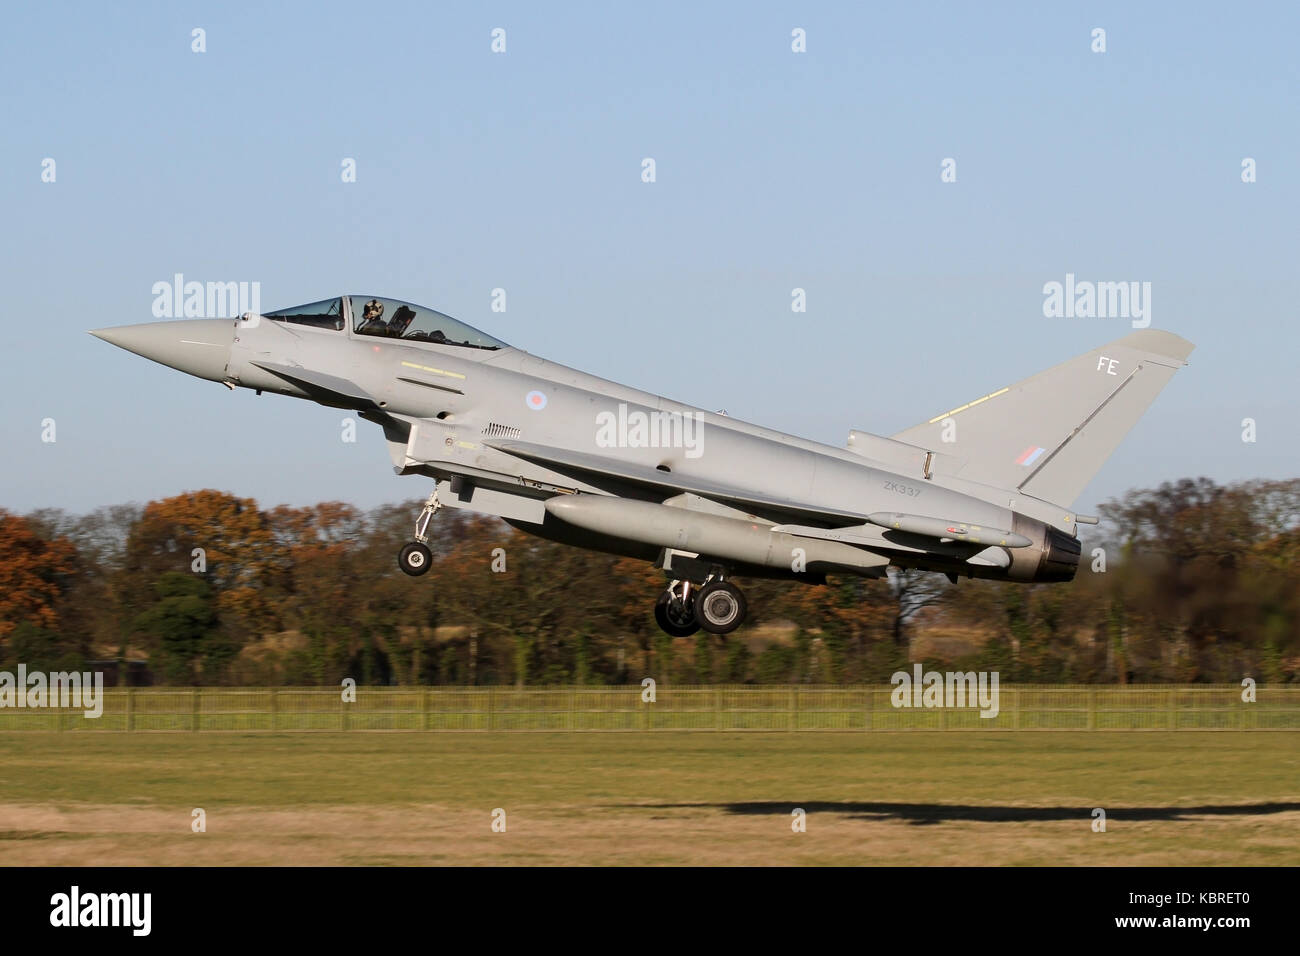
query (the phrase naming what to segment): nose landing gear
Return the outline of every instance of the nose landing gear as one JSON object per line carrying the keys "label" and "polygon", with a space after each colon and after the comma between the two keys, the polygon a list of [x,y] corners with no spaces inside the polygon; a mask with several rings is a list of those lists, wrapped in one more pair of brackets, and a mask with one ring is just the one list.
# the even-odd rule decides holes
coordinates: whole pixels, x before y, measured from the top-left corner
{"label": "nose landing gear", "polygon": [[411,542],[402,547],[399,553],[398,560],[399,569],[411,576],[418,576],[426,573],[431,563],[431,551],[426,545],[420,542]]}
{"label": "nose landing gear", "polygon": [[398,565],[401,571],[411,576],[420,576],[427,572],[431,564],[431,552],[427,544],[429,538],[427,532],[430,521],[441,507],[436,487],[429,497],[416,523],[415,540],[403,546],[398,555]]}

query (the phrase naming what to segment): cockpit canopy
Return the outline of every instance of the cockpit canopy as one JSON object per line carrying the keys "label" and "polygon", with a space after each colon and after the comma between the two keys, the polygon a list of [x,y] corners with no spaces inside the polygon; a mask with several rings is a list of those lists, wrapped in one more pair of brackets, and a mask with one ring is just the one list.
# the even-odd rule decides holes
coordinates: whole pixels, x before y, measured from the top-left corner
{"label": "cockpit canopy", "polygon": [[268,313],[264,316],[270,320],[318,328],[340,330],[344,329],[343,306],[341,297],[305,305],[296,306]]}
{"label": "cockpit canopy", "polygon": [[489,350],[505,348],[506,344],[446,315],[426,307],[389,298],[352,295],[266,313],[269,320],[342,332],[349,315],[354,334],[400,339],[410,341]]}
{"label": "cockpit canopy", "polygon": [[355,295],[350,297],[353,330],[356,334],[384,336],[393,338],[491,350],[503,348],[505,344],[463,323],[435,310],[394,299]]}

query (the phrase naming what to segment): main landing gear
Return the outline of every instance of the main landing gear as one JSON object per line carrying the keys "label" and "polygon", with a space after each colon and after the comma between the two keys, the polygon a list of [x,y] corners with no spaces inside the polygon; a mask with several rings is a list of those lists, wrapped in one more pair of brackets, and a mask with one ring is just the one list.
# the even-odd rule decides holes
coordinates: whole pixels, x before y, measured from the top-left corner
{"label": "main landing gear", "polygon": [[656,622],[664,632],[674,637],[686,637],[698,632],[700,625],[695,615],[694,604],[696,595],[690,581],[673,581],[665,592],[660,596],[655,605],[654,612]]}
{"label": "main landing gear", "polygon": [[675,637],[689,636],[701,629],[713,634],[724,635],[736,630],[744,621],[747,614],[747,603],[742,591],[733,584],[718,577],[711,577],[700,587],[687,580],[674,580],[656,602],[654,610],[656,622],[665,633]]}
{"label": "main landing gear", "polygon": [[403,546],[398,555],[398,566],[406,575],[419,576],[427,572],[431,564],[432,556],[427,543],[429,539],[427,532],[430,521],[441,506],[436,487],[429,497],[416,523],[415,540]]}

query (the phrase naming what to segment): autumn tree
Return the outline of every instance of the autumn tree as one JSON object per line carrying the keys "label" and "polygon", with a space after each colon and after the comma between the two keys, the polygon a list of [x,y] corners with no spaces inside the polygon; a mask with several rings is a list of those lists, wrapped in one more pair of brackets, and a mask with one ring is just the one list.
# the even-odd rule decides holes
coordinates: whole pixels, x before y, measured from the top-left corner
{"label": "autumn tree", "polygon": [[155,581],[168,572],[201,574],[212,587],[217,612],[237,623],[248,633],[257,633],[275,627],[275,606],[265,589],[273,582],[278,563],[278,547],[264,516],[253,500],[218,491],[203,489],[148,503],[127,540],[122,588],[124,603],[129,611],[137,615],[153,601]]}
{"label": "autumn tree", "polygon": [[57,607],[60,597],[69,587],[76,568],[74,547],[66,538],[58,537],[48,539],[39,535],[29,522],[21,517],[0,509],[0,640],[6,637],[23,622],[45,630],[57,630],[60,623]]}
{"label": "autumn tree", "polygon": [[[1072,583],[1036,585],[964,579],[953,588],[937,575],[906,572],[890,581],[842,574],[806,582],[740,577],[752,610],[746,625],[725,638],[705,633],[674,641],[655,627],[651,608],[667,582],[652,561],[574,548],[528,534],[498,520],[447,507],[431,526],[432,565],[425,576],[410,579],[395,566],[396,547],[409,536],[419,500],[362,510],[342,502],[260,509],[255,501],[216,491],[193,492],[140,506],[114,506],[79,516],[47,508],[21,518],[0,511],[0,651],[10,660],[64,662],[125,653],[128,643],[149,653],[156,674],[174,680],[334,683],[346,676],[370,683],[635,683],[645,676],[674,681],[878,682],[909,662],[909,632],[942,625],[977,648],[953,665],[995,670],[1020,681],[1234,681],[1249,675],[1271,682],[1300,680],[1300,481],[1255,481],[1222,486],[1203,478],[1131,491],[1102,507],[1103,525],[1085,530],[1083,563]],[[781,621],[794,624],[792,639],[752,654],[748,639],[756,630]]]}

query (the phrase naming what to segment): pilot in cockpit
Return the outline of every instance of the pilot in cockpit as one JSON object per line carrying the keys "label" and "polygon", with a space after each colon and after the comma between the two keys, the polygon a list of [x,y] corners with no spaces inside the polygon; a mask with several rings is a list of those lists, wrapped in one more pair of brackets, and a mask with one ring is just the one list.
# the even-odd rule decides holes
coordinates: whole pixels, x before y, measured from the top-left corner
{"label": "pilot in cockpit", "polygon": [[373,299],[366,303],[363,310],[362,323],[357,331],[370,333],[381,332],[386,326],[383,317],[384,305],[378,299]]}

